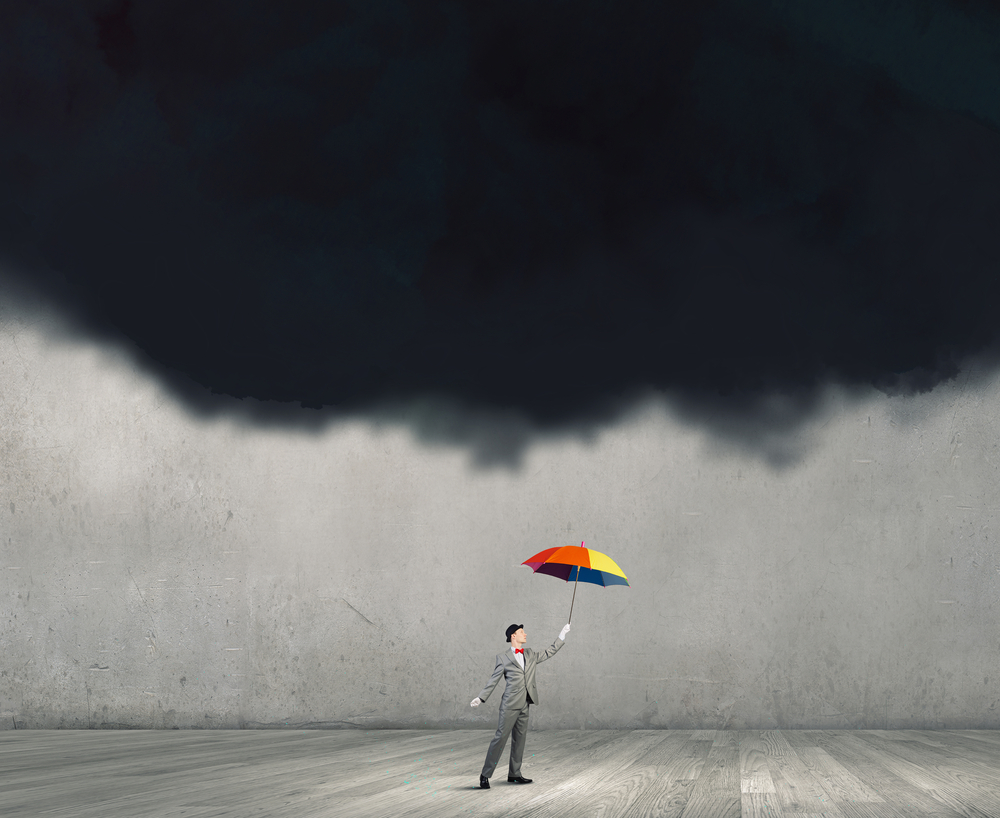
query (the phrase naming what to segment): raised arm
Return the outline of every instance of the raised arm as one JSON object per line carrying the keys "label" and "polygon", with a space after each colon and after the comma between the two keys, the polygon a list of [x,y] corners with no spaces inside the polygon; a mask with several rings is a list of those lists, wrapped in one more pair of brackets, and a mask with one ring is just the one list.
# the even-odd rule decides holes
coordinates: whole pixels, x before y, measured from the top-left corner
{"label": "raised arm", "polygon": [[570,624],[566,624],[552,645],[543,652],[538,653],[536,656],[536,662],[541,662],[553,656],[564,644],[565,635],[570,631]]}

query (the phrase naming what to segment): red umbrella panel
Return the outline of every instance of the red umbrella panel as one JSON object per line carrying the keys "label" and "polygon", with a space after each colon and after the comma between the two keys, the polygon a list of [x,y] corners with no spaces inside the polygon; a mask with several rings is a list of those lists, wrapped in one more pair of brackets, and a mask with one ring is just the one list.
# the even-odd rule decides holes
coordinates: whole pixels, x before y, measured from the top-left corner
{"label": "red umbrella panel", "polygon": [[582,541],[581,546],[566,546],[547,549],[531,557],[522,564],[530,566],[535,573],[541,573],[576,582],[570,612],[570,622],[578,582],[582,581],[603,586],[614,585],[629,585],[628,580],[618,565],[608,556],[595,550],[586,548]]}

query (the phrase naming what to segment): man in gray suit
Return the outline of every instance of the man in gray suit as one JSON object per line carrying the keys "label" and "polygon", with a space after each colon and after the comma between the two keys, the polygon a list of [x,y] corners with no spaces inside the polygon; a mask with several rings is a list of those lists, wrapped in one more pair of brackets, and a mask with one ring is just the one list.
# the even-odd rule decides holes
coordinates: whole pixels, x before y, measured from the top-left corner
{"label": "man in gray suit", "polygon": [[566,625],[552,645],[542,653],[522,648],[527,639],[522,625],[512,624],[506,630],[507,641],[511,643],[511,649],[497,656],[494,672],[486,686],[471,703],[471,707],[477,707],[489,697],[502,675],[506,680],[506,687],[500,704],[498,728],[489,748],[480,778],[480,788],[489,788],[489,778],[493,773],[509,736],[513,734],[509,764],[508,783],[529,784],[532,780],[521,777],[521,766],[528,722],[529,706],[538,702],[535,674],[536,665],[554,655],[562,646],[571,625]]}

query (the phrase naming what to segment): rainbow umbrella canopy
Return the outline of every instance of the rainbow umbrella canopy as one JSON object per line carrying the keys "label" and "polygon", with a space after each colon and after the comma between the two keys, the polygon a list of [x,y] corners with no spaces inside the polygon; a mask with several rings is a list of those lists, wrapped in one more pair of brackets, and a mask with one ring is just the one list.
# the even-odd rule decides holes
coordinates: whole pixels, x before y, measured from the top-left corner
{"label": "rainbow umbrella canopy", "polygon": [[629,582],[620,567],[608,556],[600,552],[585,547],[585,542],[581,542],[581,546],[566,546],[547,549],[531,557],[522,564],[531,567],[534,572],[551,575],[575,583],[569,618],[570,623],[578,582],[582,581],[603,586],[614,585],[622,585],[629,586]]}

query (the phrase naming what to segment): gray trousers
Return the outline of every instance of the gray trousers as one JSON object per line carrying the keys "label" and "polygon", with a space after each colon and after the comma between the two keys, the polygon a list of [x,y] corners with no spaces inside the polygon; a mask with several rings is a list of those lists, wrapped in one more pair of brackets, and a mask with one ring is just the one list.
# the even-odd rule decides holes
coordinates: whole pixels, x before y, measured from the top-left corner
{"label": "gray trousers", "polygon": [[501,707],[498,728],[490,744],[481,775],[487,778],[492,776],[498,763],[500,756],[509,737],[513,734],[509,762],[509,777],[517,777],[521,775],[521,763],[526,740],[530,705],[526,703],[523,709],[508,711]]}

